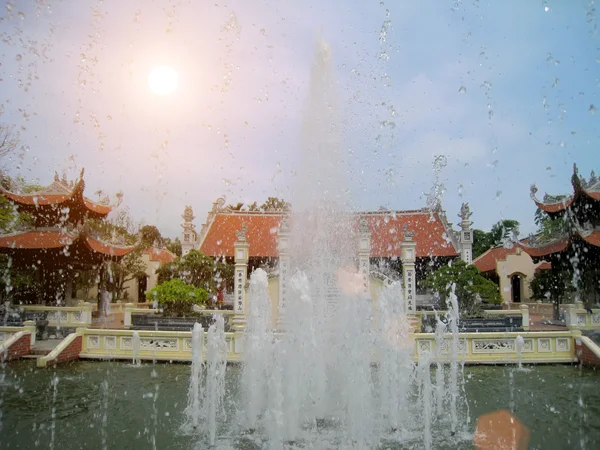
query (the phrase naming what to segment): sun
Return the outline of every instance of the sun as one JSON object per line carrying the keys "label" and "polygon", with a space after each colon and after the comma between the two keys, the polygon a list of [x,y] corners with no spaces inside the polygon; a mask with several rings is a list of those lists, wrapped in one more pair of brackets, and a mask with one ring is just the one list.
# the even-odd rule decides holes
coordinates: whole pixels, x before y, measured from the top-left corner
{"label": "sun", "polygon": [[178,85],[178,74],[172,67],[166,66],[157,66],[151,70],[148,76],[148,85],[153,92],[159,95],[166,95],[171,93],[177,89]]}

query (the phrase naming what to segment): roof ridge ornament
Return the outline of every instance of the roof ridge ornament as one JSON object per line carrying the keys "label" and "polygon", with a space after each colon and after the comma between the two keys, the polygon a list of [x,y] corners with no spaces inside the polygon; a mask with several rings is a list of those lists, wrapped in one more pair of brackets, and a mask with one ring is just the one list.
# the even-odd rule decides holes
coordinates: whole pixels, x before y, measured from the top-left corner
{"label": "roof ridge ornament", "polygon": [[414,236],[414,231],[409,231],[407,226],[406,223],[403,227],[404,242],[405,241],[412,241]]}
{"label": "roof ridge ornament", "polygon": [[237,238],[238,242],[247,242],[247,233],[248,229],[244,221],[242,224],[241,230],[237,231],[235,231]]}
{"label": "roof ridge ornament", "polygon": [[291,228],[290,225],[289,221],[289,217],[288,215],[284,215],[283,217],[282,215],[282,219],[280,222],[279,230],[279,234],[284,234],[290,233]]}

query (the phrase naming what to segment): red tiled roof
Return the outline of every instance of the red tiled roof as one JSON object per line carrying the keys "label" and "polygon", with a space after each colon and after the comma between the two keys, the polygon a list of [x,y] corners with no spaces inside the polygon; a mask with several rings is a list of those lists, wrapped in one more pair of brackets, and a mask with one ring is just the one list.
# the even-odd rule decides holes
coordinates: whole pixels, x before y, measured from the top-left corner
{"label": "red tiled roof", "polygon": [[554,203],[546,203],[535,200],[534,201],[537,207],[542,210],[548,213],[557,213],[565,210],[573,203],[574,197],[570,197],[569,199],[562,200],[558,202]]}
{"label": "red tiled roof", "polygon": [[540,247],[522,246],[522,249],[532,257],[538,257],[547,256],[551,254],[561,252],[568,248],[570,244],[570,237],[564,237]]}
{"label": "red tiled roof", "polygon": [[119,257],[124,256],[132,251],[134,247],[125,247],[115,246],[96,239],[89,236],[85,236],[85,240],[90,249],[97,253],[100,253],[109,256],[114,256]]}
{"label": "red tiled roof", "polygon": [[250,248],[250,256],[270,257],[274,257],[278,256],[277,245],[277,234],[282,215],[242,214],[217,214],[206,235],[199,250],[206,255],[215,256],[234,256],[234,244],[237,240],[236,231],[240,231],[244,223],[248,229],[247,234],[247,238]]}
{"label": "red tiled roof", "polygon": [[544,270],[549,270],[552,268],[552,264],[550,262],[546,261],[542,261],[535,269],[536,272]]}
{"label": "red tiled roof", "polygon": [[177,257],[173,253],[166,249],[162,248],[155,248],[153,247],[145,249],[142,253],[150,255],[149,256],[150,261],[157,261],[161,263],[161,265],[174,261]]}
{"label": "red tiled roof", "polygon": [[584,237],[582,237],[586,242],[594,246],[599,247],[600,247],[600,230],[596,230],[598,231],[594,231],[590,234]]}
{"label": "red tiled roof", "polygon": [[104,216],[111,212],[111,206],[101,204],[94,202],[83,196],[84,183],[81,179],[75,186],[70,193],[48,193],[42,192],[23,194],[16,194],[3,189],[0,193],[10,200],[20,205],[27,207],[54,207],[66,203],[80,203],[88,210],[98,215]]}
{"label": "red tiled roof", "polygon": [[72,244],[74,238],[64,233],[56,231],[34,231],[16,234],[0,236],[0,248],[15,249],[28,249],[61,248]]}
{"label": "red tiled roof", "polygon": [[472,263],[482,272],[496,271],[496,261],[501,260],[505,260],[508,255],[516,254],[518,245],[513,245],[512,248],[507,248],[502,246],[493,248],[490,249],[475,259]]}
{"label": "red tiled roof", "polygon": [[123,256],[132,251],[134,247],[120,247],[105,243],[82,233],[77,236],[71,236],[57,230],[46,230],[42,231],[31,231],[10,235],[0,236],[0,252],[5,253],[13,253],[19,250],[39,250],[61,248],[74,245],[79,241],[84,242],[87,247],[94,252],[108,256],[118,257]]}
{"label": "red tiled roof", "polygon": [[[385,257],[400,256],[404,225],[410,231],[414,232],[414,239],[417,244],[417,257],[438,256],[456,256],[457,252],[446,233],[445,228],[438,214],[432,214],[428,212],[417,211],[413,212],[385,213],[373,213],[364,215],[367,219],[372,236],[371,241],[371,257]],[[282,216],[277,214],[270,214],[218,213],[209,227],[201,245],[200,251],[206,255],[217,256],[234,256],[233,246],[237,238],[235,232],[240,230],[244,223],[248,229],[247,236],[250,248],[250,256],[271,257],[278,257],[277,244],[277,233]]]}

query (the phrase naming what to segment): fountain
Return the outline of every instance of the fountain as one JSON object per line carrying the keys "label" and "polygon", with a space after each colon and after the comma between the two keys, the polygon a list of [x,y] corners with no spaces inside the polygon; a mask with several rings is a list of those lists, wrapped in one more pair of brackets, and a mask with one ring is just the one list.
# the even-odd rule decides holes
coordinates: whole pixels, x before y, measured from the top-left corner
{"label": "fountain", "polygon": [[141,361],[139,357],[139,354],[141,346],[141,341],[139,333],[140,332],[134,331],[132,335],[132,354],[133,352],[132,363],[133,365],[137,366],[141,365]]}
{"label": "fountain", "polygon": [[[448,315],[452,339],[449,343],[450,365],[447,393],[441,354],[437,354],[436,387],[431,380],[431,355],[424,355],[417,368],[412,361],[412,346],[400,283],[393,283],[380,293],[377,309],[364,291],[355,263],[357,238],[350,213],[352,208],[341,165],[339,130],[331,54],[328,44],[319,39],[312,71],[307,114],[304,125],[304,161],[301,187],[294,202],[298,206],[291,218],[291,275],[287,281],[286,298],[280,311],[285,325],[283,332],[273,332],[267,274],[260,269],[254,271],[250,279],[243,373],[240,383],[245,399],[241,423],[272,448],[280,448],[292,442],[300,446],[324,445],[333,447],[360,448],[376,447],[383,442],[421,442],[425,448],[432,448],[433,430],[438,422],[446,420],[441,413],[446,406],[450,411],[451,435],[456,433],[460,425],[458,365],[458,305],[455,295]],[[439,330],[441,347],[445,328]],[[436,404],[433,409],[434,391]]]}

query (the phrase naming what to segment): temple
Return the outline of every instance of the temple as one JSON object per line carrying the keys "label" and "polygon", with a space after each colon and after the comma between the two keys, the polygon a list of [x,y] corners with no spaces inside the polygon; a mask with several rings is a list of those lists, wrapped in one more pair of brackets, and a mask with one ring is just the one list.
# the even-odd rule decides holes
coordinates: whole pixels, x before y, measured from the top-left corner
{"label": "temple", "polygon": [[[31,303],[60,304],[68,303],[74,294],[73,284],[77,271],[99,268],[106,261],[117,261],[133,250],[133,247],[108,243],[101,240],[91,231],[88,223],[89,219],[104,219],[115,206],[106,199],[99,203],[91,201],[83,195],[85,186],[82,169],[80,177],[76,182],[70,182],[55,175],[54,182],[45,188],[32,193],[17,193],[1,188],[0,194],[14,205],[19,214],[27,214],[30,224],[13,233],[0,235],[0,253],[9,256],[9,266],[17,270],[33,271],[41,291],[29,294],[36,298],[25,298],[17,300]],[[116,200],[120,202],[122,196],[118,195]]]}
{"label": "temple", "polygon": [[[414,269],[416,296],[422,300],[425,293],[419,283],[432,271],[457,256],[471,264],[472,252],[472,234],[469,205],[464,204],[459,215],[461,231],[454,231],[441,207],[433,211],[427,208],[419,210],[401,211],[381,210],[355,213],[356,228],[362,240],[368,241],[357,246],[357,260],[363,260],[361,270],[382,274],[392,279],[403,278],[403,266],[413,265]],[[244,228],[248,246],[248,266],[249,272],[258,267],[277,269],[281,254],[280,239],[282,224],[289,213],[285,211],[237,211],[225,206],[225,200],[221,198],[214,202],[205,222],[197,234],[192,221],[194,217],[190,206],[186,207],[183,216],[182,250],[184,254],[193,248],[209,256],[224,258],[230,262],[234,261],[234,248],[238,238],[236,233]],[[408,246],[414,248],[414,260],[409,265],[402,251]],[[368,246],[361,251],[360,245]]]}
{"label": "temple", "polygon": [[568,271],[573,274],[573,281],[577,288],[581,299],[587,303],[596,303],[600,295],[600,287],[598,273],[598,263],[600,259],[600,182],[592,171],[589,181],[580,176],[575,165],[571,181],[574,190],[572,195],[559,197],[546,195],[542,201],[536,197],[537,189],[536,185],[531,187],[531,197],[538,208],[546,214],[552,221],[559,221],[560,226],[553,227],[557,230],[549,235],[535,236],[521,242],[521,247],[536,261],[544,260],[550,262],[552,271]]}

